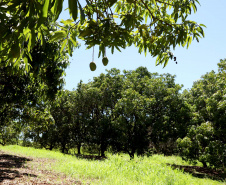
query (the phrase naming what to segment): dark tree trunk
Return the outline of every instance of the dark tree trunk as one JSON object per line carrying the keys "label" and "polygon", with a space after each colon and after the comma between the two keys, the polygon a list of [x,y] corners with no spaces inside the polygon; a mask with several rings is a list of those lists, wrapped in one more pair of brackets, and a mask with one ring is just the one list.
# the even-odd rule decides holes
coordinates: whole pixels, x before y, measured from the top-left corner
{"label": "dark tree trunk", "polygon": [[82,154],[81,153],[81,143],[78,143],[77,147],[78,155]]}
{"label": "dark tree trunk", "polygon": [[130,153],[129,151],[128,151],[130,158],[130,160],[134,159],[135,151],[133,148]]}
{"label": "dark tree trunk", "polygon": [[203,167],[207,168],[207,163],[206,162],[202,162],[203,166]]}
{"label": "dark tree trunk", "polygon": [[52,150],[53,148],[53,144],[50,144],[49,150]]}
{"label": "dark tree trunk", "polygon": [[105,144],[101,144],[101,157],[105,157],[105,153],[107,146]]}
{"label": "dark tree trunk", "polygon": [[130,157],[130,160],[134,159],[134,153],[129,153]]}
{"label": "dark tree trunk", "polygon": [[66,146],[64,145],[66,144],[61,144],[61,152],[64,153],[65,153]]}

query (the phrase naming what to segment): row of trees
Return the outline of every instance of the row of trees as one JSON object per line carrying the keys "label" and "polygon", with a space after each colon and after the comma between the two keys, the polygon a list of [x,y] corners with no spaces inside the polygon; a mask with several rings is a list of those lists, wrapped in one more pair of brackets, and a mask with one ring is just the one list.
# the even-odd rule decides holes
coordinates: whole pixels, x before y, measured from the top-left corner
{"label": "row of trees", "polygon": [[61,96],[57,100],[51,107],[50,111],[55,123],[49,127],[46,131],[41,128],[41,132],[36,131],[35,140],[40,143],[43,147],[51,149],[55,146],[60,147],[62,152],[68,152],[69,149],[77,146],[79,154],[81,145],[94,146],[98,146],[102,157],[105,151],[110,147],[113,151],[120,152],[127,152],[132,159],[135,153],[142,155],[151,148],[158,152],[162,152],[166,154],[172,154],[175,144],[176,139],[185,135],[186,131],[184,126],[189,118],[189,107],[183,100],[180,94],[181,86],[174,83],[175,77],[169,74],[160,75],[156,73],[149,73],[146,68],[141,67],[134,71],[125,71],[121,75],[119,70],[115,69],[110,70],[107,74],[102,74],[91,82],[87,84],[80,83],[76,91],[63,91]]}
{"label": "row of trees", "polygon": [[[146,68],[141,67],[133,71],[123,71],[123,73],[116,69],[112,69],[106,73],[94,78],[91,82],[85,84],[81,82],[78,85],[76,90],[70,91],[67,90],[61,91],[56,100],[43,111],[36,112],[42,108],[41,105],[35,109],[30,110],[24,122],[23,132],[24,140],[32,140],[36,146],[43,147],[47,149],[60,149],[63,153],[67,153],[72,149],[76,148],[79,155],[82,149],[89,149],[90,153],[95,150],[104,156],[106,149],[115,152],[127,152],[132,159],[135,153],[142,155],[150,153],[162,153],[166,155],[176,154],[180,154],[183,158],[194,162],[198,160],[202,162],[204,166],[221,167],[225,167],[226,153],[226,143],[225,139],[226,127],[226,60],[222,60],[218,65],[219,69],[217,73],[213,71],[202,76],[200,80],[196,81],[191,89],[181,92],[182,86],[175,83],[175,76],[168,74],[161,75],[148,72]],[[31,119],[33,113],[37,114],[35,118]]]}

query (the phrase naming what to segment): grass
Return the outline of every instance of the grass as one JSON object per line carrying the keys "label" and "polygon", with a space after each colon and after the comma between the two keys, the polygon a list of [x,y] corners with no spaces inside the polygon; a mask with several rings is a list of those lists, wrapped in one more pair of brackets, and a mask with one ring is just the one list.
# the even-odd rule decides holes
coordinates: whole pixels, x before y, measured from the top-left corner
{"label": "grass", "polygon": [[0,146],[0,150],[11,153],[28,157],[41,158],[53,159],[55,161],[48,165],[48,169],[56,172],[63,173],[76,179],[78,179],[84,183],[96,184],[119,185],[126,185],[131,184],[138,185],[152,185],[207,185],[226,184],[225,182],[216,181],[206,178],[200,178],[194,177],[190,174],[178,169],[174,169],[168,164],[185,165],[190,165],[179,157],[173,156],[167,157],[160,155],[154,155],[150,157],[145,157],[141,158],[135,157],[135,160],[130,160],[128,155],[113,155],[109,154],[107,160],[90,160],[78,158],[70,155],[66,155],[59,152],[49,151],[42,149],[37,149],[13,145],[9,146]]}

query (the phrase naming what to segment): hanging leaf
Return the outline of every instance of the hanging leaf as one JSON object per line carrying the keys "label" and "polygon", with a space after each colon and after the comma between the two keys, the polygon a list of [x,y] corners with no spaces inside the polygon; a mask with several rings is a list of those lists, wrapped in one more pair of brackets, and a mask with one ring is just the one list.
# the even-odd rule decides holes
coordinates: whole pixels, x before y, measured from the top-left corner
{"label": "hanging leaf", "polygon": [[61,47],[60,53],[61,52],[64,50],[64,49],[66,45],[67,41],[67,39],[65,39]]}
{"label": "hanging leaf", "polygon": [[55,17],[54,21],[55,20],[56,21],[57,20],[59,16],[62,11],[63,5],[63,0],[55,0],[55,3],[53,8]]}
{"label": "hanging leaf", "polygon": [[85,20],[85,16],[84,11],[80,3],[78,1],[80,12],[80,21],[82,25],[84,21]]}
{"label": "hanging leaf", "polygon": [[69,12],[70,14],[74,20],[75,22],[77,19],[78,9],[78,5],[77,7],[78,1],[76,0],[68,0],[69,8]]}
{"label": "hanging leaf", "polygon": [[42,12],[42,17],[47,18],[48,11],[49,5],[49,0],[45,0],[45,1]]}

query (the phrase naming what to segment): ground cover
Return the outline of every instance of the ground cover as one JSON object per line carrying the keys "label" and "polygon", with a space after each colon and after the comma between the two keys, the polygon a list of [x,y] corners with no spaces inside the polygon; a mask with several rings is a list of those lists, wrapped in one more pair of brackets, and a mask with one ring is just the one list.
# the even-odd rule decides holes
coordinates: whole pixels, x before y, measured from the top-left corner
{"label": "ground cover", "polygon": [[154,155],[150,157],[145,157],[141,158],[135,157],[135,160],[130,160],[128,155],[107,155],[106,159],[82,157],[83,156],[78,157],[67,155],[54,151],[50,151],[13,145],[11,146],[0,146],[0,183],[5,184],[113,184],[144,184],[163,185],[167,184],[202,185],[226,184],[225,177],[221,172],[208,169],[198,166],[192,166],[184,161],[179,157],[172,156],[170,157],[166,157],[159,155]]}

